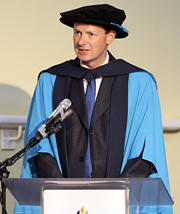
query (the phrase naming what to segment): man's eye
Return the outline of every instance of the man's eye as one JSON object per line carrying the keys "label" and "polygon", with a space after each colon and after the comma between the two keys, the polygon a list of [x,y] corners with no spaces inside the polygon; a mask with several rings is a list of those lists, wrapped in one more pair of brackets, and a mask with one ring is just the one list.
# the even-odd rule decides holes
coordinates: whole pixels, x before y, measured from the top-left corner
{"label": "man's eye", "polygon": [[76,30],[75,34],[78,35],[81,33],[77,31]]}

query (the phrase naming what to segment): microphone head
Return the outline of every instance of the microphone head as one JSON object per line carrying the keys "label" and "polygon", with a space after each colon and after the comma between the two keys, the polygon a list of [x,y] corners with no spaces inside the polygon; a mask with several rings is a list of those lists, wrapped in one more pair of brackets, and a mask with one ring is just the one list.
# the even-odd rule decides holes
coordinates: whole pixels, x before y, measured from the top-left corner
{"label": "microphone head", "polygon": [[73,112],[72,109],[69,109],[64,113],[65,117],[66,118],[72,115]]}
{"label": "microphone head", "polygon": [[60,106],[62,106],[65,112],[71,105],[71,101],[70,100],[66,98],[66,99],[63,100],[60,104]]}

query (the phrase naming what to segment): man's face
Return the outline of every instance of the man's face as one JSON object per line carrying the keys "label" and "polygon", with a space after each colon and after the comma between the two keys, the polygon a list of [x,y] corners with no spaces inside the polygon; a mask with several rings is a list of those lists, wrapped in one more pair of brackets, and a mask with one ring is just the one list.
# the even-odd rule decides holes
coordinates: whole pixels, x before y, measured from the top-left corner
{"label": "man's face", "polygon": [[75,23],[74,26],[74,35],[73,33],[74,46],[75,52],[78,57],[88,68],[92,69],[101,66],[104,62],[106,58],[107,49],[108,45],[112,42],[115,36],[115,32],[111,31],[107,33],[103,27],[98,26],[89,24],[79,23]]}

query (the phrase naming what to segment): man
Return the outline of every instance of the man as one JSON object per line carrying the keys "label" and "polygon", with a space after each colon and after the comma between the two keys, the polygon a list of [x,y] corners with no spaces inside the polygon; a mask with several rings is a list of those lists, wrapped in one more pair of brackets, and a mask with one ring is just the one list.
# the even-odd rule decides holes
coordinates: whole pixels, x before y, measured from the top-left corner
{"label": "man", "polygon": [[[77,58],[52,67],[40,73],[37,85],[32,101],[27,122],[26,129],[25,140],[26,144],[36,133],[41,124],[51,113],[63,99],[68,98],[72,101],[73,114],[62,123],[62,129],[56,134],[43,139],[40,143],[28,151],[24,159],[21,177],[68,178],[99,178],[148,177],[161,177],[169,192],[169,185],[161,120],[159,101],[154,77],[149,73],[122,60],[116,60],[108,51],[108,47],[115,39],[128,37],[128,31],[121,25],[126,17],[124,11],[106,4],[88,6],[62,13],[60,21],[64,24],[73,28],[74,48]],[[31,213],[34,208],[27,207],[23,212]],[[161,209],[163,213],[171,213],[171,208]],[[152,212],[160,212],[157,207]],[[17,207],[16,213],[21,207]]]}

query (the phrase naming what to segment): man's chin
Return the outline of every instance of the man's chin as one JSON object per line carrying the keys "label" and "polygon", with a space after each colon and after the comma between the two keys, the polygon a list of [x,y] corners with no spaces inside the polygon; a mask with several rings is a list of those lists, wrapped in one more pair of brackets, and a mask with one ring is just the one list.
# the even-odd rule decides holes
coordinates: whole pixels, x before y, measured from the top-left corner
{"label": "man's chin", "polygon": [[79,61],[80,59],[83,63],[84,64],[88,64],[88,63],[90,60],[90,58],[86,56],[78,55]]}

